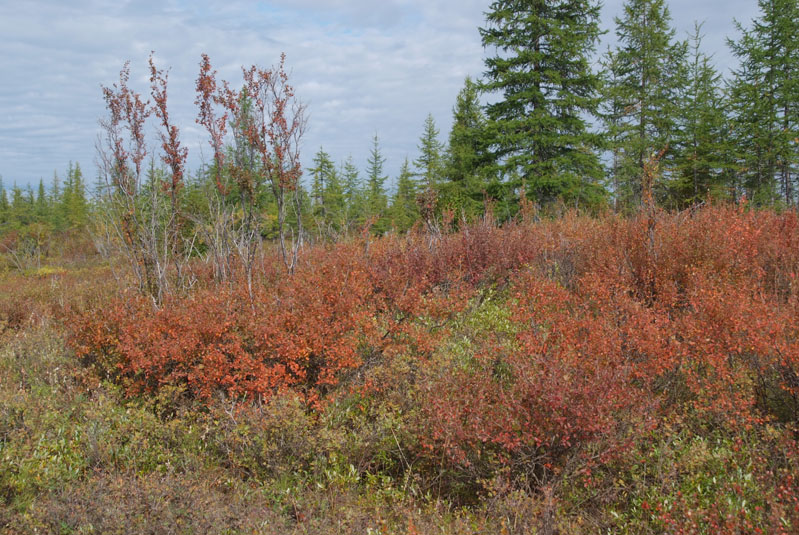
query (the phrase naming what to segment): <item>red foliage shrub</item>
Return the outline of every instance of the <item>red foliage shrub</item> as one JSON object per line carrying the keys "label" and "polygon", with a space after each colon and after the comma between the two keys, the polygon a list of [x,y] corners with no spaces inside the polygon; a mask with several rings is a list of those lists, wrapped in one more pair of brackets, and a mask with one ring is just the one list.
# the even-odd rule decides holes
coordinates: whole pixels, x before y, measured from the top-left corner
{"label": "red foliage shrub", "polygon": [[[423,402],[423,441],[435,456],[442,453],[454,464],[468,466],[492,453],[510,464],[534,461],[537,467],[556,465],[568,453],[600,440],[605,456],[624,444],[632,426],[669,411],[687,412],[720,425],[749,427],[770,418],[799,422],[798,392],[799,329],[796,288],[789,283],[796,278],[797,253],[784,251],[772,243],[794,244],[798,237],[795,214],[756,213],[718,206],[692,214],[658,215],[653,235],[645,218],[588,220],[570,219],[528,227],[523,239],[516,226],[492,231],[498,239],[485,241],[515,255],[517,274],[508,278],[509,306],[518,329],[515,350],[476,340],[476,367],[449,369],[434,376]],[[513,273],[514,268],[503,269],[501,258],[493,266],[496,275]]]}
{"label": "red foliage shrub", "polygon": [[601,443],[599,459],[626,444],[635,428],[673,411],[693,415],[718,425],[750,427],[770,418],[790,423],[799,420],[799,289],[799,222],[795,213],[751,212],[737,207],[712,207],[679,214],[656,214],[654,228],[649,218],[587,218],[568,215],[556,221],[510,224],[499,229],[488,220],[444,236],[390,236],[368,243],[353,241],[307,249],[291,277],[265,272],[250,294],[244,287],[207,284],[187,297],[171,297],[157,310],[144,300],[114,301],[101,311],[89,309],[72,317],[73,344],[78,354],[127,384],[131,393],[152,392],[166,385],[181,385],[195,398],[208,399],[218,391],[230,396],[267,399],[275,392],[293,388],[315,406],[344,382],[355,384],[368,365],[399,355],[415,357],[422,372],[441,350],[458,319],[469,315],[490,291],[501,297],[515,330],[510,345],[489,336],[474,340],[470,365],[438,363],[421,384],[420,439],[430,457],[465,467],[489,456],[504,464],[558,467],[574,452]]}
{"label": "red foliage shrub", "polygon": [[501,461],[523,470],[554,469],[565,454],[589,441],[602,440],[606,445],[602,455],[607,455],[624,442],[629,427],[644,423],[638,413],[653,404],[635,383],[635,364],[617,349],[623,345],[623,336],[610,316],[600,313],[604,303],[586,303],[554,282],[543,279],[533,271],[526,271],[513,278],[511,285],[513,296],[512,320],[519,326],[514,349],[490,342],[480,343],[475,353],[476,366],[448,371],[429,384],[422,410],[424,415],[423,442],[431,451],[443,451],[452,462],[468,466],[494,453]]}
{"label": "red foliage shrub", "polygon": [[146,299],[116,300],[102,311],[92,310],[74,315],[73,344],[79,356],[100,361],[101,366],[126,379],[131,393],[153,392],[163,385],[185,385],[189,393],[201,399],[209,399],[217,390],[232,396],[268,397],[274,391],[290,387],[305,388],[310,400],[315,400],[318,392],[337,382],[337,374],[360,365],[358,350],[361,338],[373,331],[365,272],[355,263],[347,260],[346,249],[320,253],[316,260],[281,284],[256,287],[252,301],[246,288],[224,286],[201,289],[190,296],[170,298],[160,309],[154,309]]}

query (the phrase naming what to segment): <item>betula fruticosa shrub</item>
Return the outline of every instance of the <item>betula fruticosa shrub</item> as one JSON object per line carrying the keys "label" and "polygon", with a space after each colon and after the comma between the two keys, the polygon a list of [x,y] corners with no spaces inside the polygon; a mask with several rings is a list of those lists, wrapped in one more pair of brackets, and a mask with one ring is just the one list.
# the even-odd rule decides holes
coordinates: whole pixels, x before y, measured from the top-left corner
{"label": "betula fruticosa shrub", "polygon": [[[276,392],[293,389],[313,407],[322,408],[327,398],[356,386],[367,367],[402,354],[418,360],[421,453],[463,467],[491,458],[509,464],[527,462],[555,467],[584,444],[602,442],[606,456],[623,447],[633,431],[675,410],[727,426],[754,426],[768,419],[795,423],[799,418],[799,287],[799,222],[795,213],[754,212],[738,207],[710,207],[678,214],[656,213],[654,228],[645,216],[588,218],[571,215],[553,221],[509,223],[499,228],[488,220],[436,238],[415,234],[307,247],[292,275],[263,274],[250,292],[243,285],[203,282],[190,295],[169,297],[158,310],[144,299],[110,300],[106,307],[75,312],[70,319],[76,353],[104,374],[125,384],[131,394],[155,392],[166,385],[180,385],[193,397],[205,401],[220,393],[230,397],[267,400]],[[437,363],[459,319],[471,314],[489,291],[498,297],[514,327],[510,344],[482,334],[471,341],[471,366]]]}

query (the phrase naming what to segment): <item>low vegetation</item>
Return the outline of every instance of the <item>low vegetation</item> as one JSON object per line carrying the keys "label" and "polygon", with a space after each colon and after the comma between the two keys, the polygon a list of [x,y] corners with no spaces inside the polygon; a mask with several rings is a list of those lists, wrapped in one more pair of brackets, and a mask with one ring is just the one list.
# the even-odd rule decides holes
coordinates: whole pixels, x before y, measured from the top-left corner
{"label": "low vegetation", "polygon": [[[676,41],[663,0],[628,0],[616,27],[620,47],[604,56],[602,73],[591,71],[600,11],[595,1],[573,0],[563,3],[494,1],[480,36],[498,55],[486,59],[486,80],[467,80],[456,102],[449,144],[443,145],[429,115],[416,160],[404,162],[391,197],[376,134],[363,181],[351,158],[340,166],[320,147],[305,183],[299,152],[307,116],[283,66],[243,68],[243,85],[221,79],[204,54],[196,84],[197,122],[207,133],[213,159],[193,172],[187,171],[188,152],[167,107],[167,71],[149,61],[149,93],[132,89],[129,63],[103,92],[107,110],[98,144],[98,181],[90,200],[78,164],[49,188],[0,190],[0,533],[346,533],[389,534],[798,533],[799,519],[799,218],[795,203],[797,154],[795,8],[790,2],[759,1],[763,16],[730,47],[743,64],[722,92],[719,76],[700,49],[701,28],[696,29],[690,62],[687,42]],[[590,131],[588,115],[600,122],[601,133]]]}
{"label": "low vegetation", "polygon": [[303,247],[292,275],[287,274],[280,249],[259,253],[250,290],[245,275],[220,283],[201,259],[191,263],[197,281],[190,290],[170,294],[160,306],[115,282],[110,267],[98,258],[61,258],[57,268],[2,274],[0,375],[0,525],[5,532],[100,533],[328,533],[332,531],[368,533],[794,533],[799,525],[797,419],[799,415],[799,287],[799,219],[795,212],[751,211],[744,206],[714,206],[681,213],[631,217],[567,215],[541,221],[533,212],[499,227],[489,217],[457,230],[355,238]]}

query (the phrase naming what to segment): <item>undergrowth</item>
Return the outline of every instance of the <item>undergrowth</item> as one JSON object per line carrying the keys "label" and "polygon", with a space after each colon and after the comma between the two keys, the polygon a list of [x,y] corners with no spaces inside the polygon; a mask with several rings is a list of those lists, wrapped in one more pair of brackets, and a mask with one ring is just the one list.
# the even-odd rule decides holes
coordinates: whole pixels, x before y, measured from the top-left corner
{"label": "undergrowth", "polygon": [[265,255],[251,291],[242,284],[218,284],[200,263],[193,290],[166,298],[160,308],[110,283],[96,291],[83,282],[92,268],[26,276],[7,274],[0,283],[25,299],[0,299],[3,324],[0,357],[0,494],[5,531],[23,532],[410,533],[793,533],[799,527],[797,426],[799,414],[799,290],[799,221],[795,213],[754,212],[738,207],[709,207],[679,214],[657,213],[654,228],[647,218],[565,216],[555,220],[513,222],[500,227],[487,220],[452,233],[355,239],[307,247],[292,275],[285,274],[276,260]]}

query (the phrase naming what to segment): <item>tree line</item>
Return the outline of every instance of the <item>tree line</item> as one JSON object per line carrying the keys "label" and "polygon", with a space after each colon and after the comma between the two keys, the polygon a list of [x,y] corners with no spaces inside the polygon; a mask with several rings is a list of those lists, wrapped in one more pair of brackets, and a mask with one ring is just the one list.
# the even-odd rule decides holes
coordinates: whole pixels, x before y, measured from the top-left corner
{"label": "tree line", "polygon": [[[658,169],[651,186],[655,202],[668,209],[680,209],[705,200],[748,200],[758,205],[796,207],[799,146],[799,6],[793,0],[759,0],[760,15],[747,27],[736,21],[737,36],[727,42],[739,64],[724,78],[703,49],[701,23],[687,40],[677,39],[666,0],[627,0],[615,22],[616,45],[598,55],[600,3],[595,0],[496,0],[490,5],[480,34],[486,53],[483,77],[467,78],[454,103],[452,130],[444,141],[431,114],[425,120],[416,158],[405,158],[390,190],[379,138],[375,133],[365,169],[358,169],[351,156],[339,163],[320,146],[301,181],[295,153],[290,168],[274,159],[287,157],[278,145],[270,152],[267,141],[288,133],[278,128],[258,91],[268,91],[263,72],[250,71],[240,92],[213,77],[209,62],[198,82],[199,122],[208,130],[215,159],[194,173],[185,172],[185,153],[166,111],[166,74],[153,70],[153,108],[137,119],[135,107],[123,109],[133,93],[118,94],[116,144],[132,133],[127,151],[110,143],[96,204],[111,190],[125,191],[121,176],[156,177],[173,182],[170,203],[184,213],[216,211],[236,199],[225,217],[237,219],[241,232],[277,238],[293,235],[292,248],[309,232],[332,237],[368,226],[373,232],[405,231],[417,224],[434,228],[445,214],[455,219],[480,217],[488,205],[499,218],[513,217],[524,197],[538,205],[632,212],[642,203],[646,167]],[[63,187],[55,180],[50,188],[0,190],[0,224],[4,230],[41,221],[56,230],[84,223],[89,210],[79,166],[70,169]],[[136,136],[137,122],[153,113],[164,126],[160,162]],[[209,190],[216,190],[217,206],[207,200]],[[113,165],[129,166],[124,173]]]}
{"label": "tree line", "polygon": [[15,184],[7,190],[0,177],[0,232],[22,230],[32,225],[39,225],[54,231],[65,231],[83,227],[89,215],[90,207],[90,200],[87,196],[86,185],[80,165],[70,163],[63,179],[55,172],[49,187],[46,187],[44,181],[40,179],[37,190],[29,185],[24,189]]}
{"label": "tree line", "polygon": [[315,155],[311,175],[310,215],[320,228],[339,230],[374,219],[374,230],[405,230],[445,211],[468,218],[482,214],[488,202],[499,217],[511,217],[519,208],[522,195],[541,206],[556,205],[598,210],[609,208],[624,213],[636,210],[643,200],[646,169],[657,169],[651,185],[653,200],[666,209],[679,209],[711,199],[740,201],[743,197],[757,205],[796,207],[799,152],[799,48],[794,37],[799,31],[799,5],[789,0],[759,0],[760,15],[748,28],[736,21],[737,38],[728,38],[728,46],[739,64],[725,79],[702,47],[702,25],[697,22],[689,39],[679,40],[665,0],[627,0],[615,22],[617,45],[598,56],[600,3],[593,0],[544,1],[532,0],[499,0],[492,3],[480,32],[487,55],[482,79],[467,78],[453,108],[453,124],[447,142],[442,142],[432,116],[427,117],[418,145],[418,158],[404,161],[389,196],[376,136],[362,184],[351,158],[338,166],[322,147]]}

